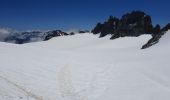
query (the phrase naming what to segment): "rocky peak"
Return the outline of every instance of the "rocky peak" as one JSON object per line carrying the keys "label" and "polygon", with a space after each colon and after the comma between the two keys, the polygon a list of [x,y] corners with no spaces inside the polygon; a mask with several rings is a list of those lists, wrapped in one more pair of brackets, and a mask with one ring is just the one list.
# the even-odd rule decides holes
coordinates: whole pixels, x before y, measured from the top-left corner
{"label": "rocky peak", "polygon": [[100,37],[103,37],[109,34],[113,35],[112,36],[111,39],[114,39],[119,37],[130,36],[138,36],[142,34],[152,34],[152,30],[153,26],[152,25],[152,21],[150,16],[141,11],[134,11],[130,13],[128,13],[126,14],[121,17],[121,19],[111,16],[110,16],[108,20],[102,24],[100,23],[98,23],[94,29],[92,31],[93,34],[99,34],[100,32]]}

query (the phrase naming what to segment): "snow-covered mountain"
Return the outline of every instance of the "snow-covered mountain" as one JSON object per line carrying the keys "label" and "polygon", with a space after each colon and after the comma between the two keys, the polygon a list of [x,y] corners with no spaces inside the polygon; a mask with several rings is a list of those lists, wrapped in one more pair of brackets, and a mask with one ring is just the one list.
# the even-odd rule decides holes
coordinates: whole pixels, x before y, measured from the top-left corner
{"label": "snow-covered mountain", "polygon": [[98,38],[99,35],[85,34],[78,34],[71,36],[62,37],[54,38],[48,41],[39,42],[33,43],[29,43],[21,45],[14,44],[0,43],[0,100],[170,100],[170,67],[169,69],[170,61],[169,63],[170,56],[170,43],[170,30],[164,35],[162,36],[161,41],[157,44],[147,49],[143,50],[140,49],[142,45],[146,43],[151,37],[150,35],[142,35],[138,37],[129,37],[119,38],[111,41],[109,36],[102,38]]}

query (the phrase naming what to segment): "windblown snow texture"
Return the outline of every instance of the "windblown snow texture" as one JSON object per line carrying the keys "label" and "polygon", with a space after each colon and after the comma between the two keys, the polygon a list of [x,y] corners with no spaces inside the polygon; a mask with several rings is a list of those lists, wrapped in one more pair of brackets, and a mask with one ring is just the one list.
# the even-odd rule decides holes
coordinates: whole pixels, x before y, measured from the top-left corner
{"label": "windblown snow texture", "polygon": [[97,35],[87,34],[79,34],[71,36],[54,38],[48,41],[39,42],[20,45],[14,44],[0,43],[0,100],[170,100],[170,70],[169,66],[170,52],[169,54],[170,49],[169,45],[170,35],[170,30],[161,39],[159,43],[149,48],[144,50],[138,49],[152,37],[149,35],[142,35],[138,37],[129,37],[119,38],[115,40],[110,41],[108,36],[99,39]]}

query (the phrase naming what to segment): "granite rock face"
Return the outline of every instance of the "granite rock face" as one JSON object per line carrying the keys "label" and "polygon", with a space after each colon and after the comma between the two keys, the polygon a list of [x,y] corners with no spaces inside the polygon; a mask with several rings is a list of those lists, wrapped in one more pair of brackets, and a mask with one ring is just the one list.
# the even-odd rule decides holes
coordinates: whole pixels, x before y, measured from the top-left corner
{"label": "granite rock face", "polygon": [[133,12],[125,14],[126,15],[123,15],[121,19],[111,16],[110,16],[108,20],[102,24],[100,23],[98,23],[94,29],[92,31],[93,34],[100,34],[100,37],[103,37],[109,34],[113,35],[112,36],[111,39],[120,38],[118,37],[133,36],[138,36],[142,34],[152,34],[153,32],[153,27],[151,17],[143,12],[139,11],[133,11]]}
{"label": "granite rock face", "polygon": [[94,34],[100,34],[100,38],[105,36],[107,35],[111,35],[111,40],[121,37],[125,37],[129,36],[132,37],[136,37],[144,34],[148,34],[152,35],[152,37],[147,43],[143,45],[141,49],[144,49],[149,47],[159,42],[160,38],[170,29],[170,23],[165,26],[166,27],[161,28],[159,24],[153,26],[151,17],[145,13],[141,11],[133,11],[130,13],[128,13],[122,16],[120,19],[112,16],[110,16],[108,20],[103,23],[97,23],[96,27],[91,31]]}

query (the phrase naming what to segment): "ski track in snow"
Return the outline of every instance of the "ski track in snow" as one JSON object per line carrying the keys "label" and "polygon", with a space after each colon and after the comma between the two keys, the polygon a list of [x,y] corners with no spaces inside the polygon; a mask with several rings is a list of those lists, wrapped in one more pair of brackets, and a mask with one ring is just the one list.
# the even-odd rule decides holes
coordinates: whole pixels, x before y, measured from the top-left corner
{"label": "ski track in snow", "polygon": [[153,83],[158,85],[169,91],[170,91],[170,84],[166,84],[169,83],[170,83],[170,82],[167,82],[168,80],[161,77],[160,76],[156,77],[156,74],[153,72],[149,72],[145,71],[145,72],[141,70],[140,71],[138,69],[138,73],[139,72],[144,76],[147,78],[145,79],[147,79],[153,82]]}
{"label": "ski track in snow", "polygon": [[[150,48],[146,50],[139,50],[141,45],[146,42],[150,38],[147,36],[122,38],[111,41],[106,38],[108,37],[99,39],[95,36],[88,36],[91,34],[85,34],[83,35],[78,35],[67,37],[63,37],[55,38],[51,40],[43,42],[33,44],[17,45],[3,44],[5,43],[0,44],[0,56],[2,57],[0,65],[0,79],[2,90],[0,90],[0,99],[5,98],[5,100],[20,100],[19,96],[24,97],[20,99],[27,100],[169,100],[170,87],[169,74],[168,60],[169,56],[166,50],[164,54],[159,51],[161,47],[155,45],[155,49]],[[162,54],[166,55],[166,57],[160,56]],[[3,97],[5,96],[9,96],[8,98]],[[167,63],[164,67],[165,61]]]}
{"label": "ski track in snow", "polygon": [[12,85],[20,90],[26,95],[27,99],[28,100],[29,100],[30,97],[35,99],[36,100],[44,100],[43,97],[39,96],[38,96],[35,94],[27,90],[23,87],[13,82],[2,76],[0,76],[0,79],[2,79],[6,81],[7,83]]}
{"label": "ski track in snow", "polygon": [[58,79],[60,87],[60,91],[62,96],[65,100],[86,100],[80,96],[78,92],[77,94],[74,87],[72,84],[71,80],[71,76],[70,71],[68,65],[67,65],[63,67],[62,67],[59,73],[59,81]]}

